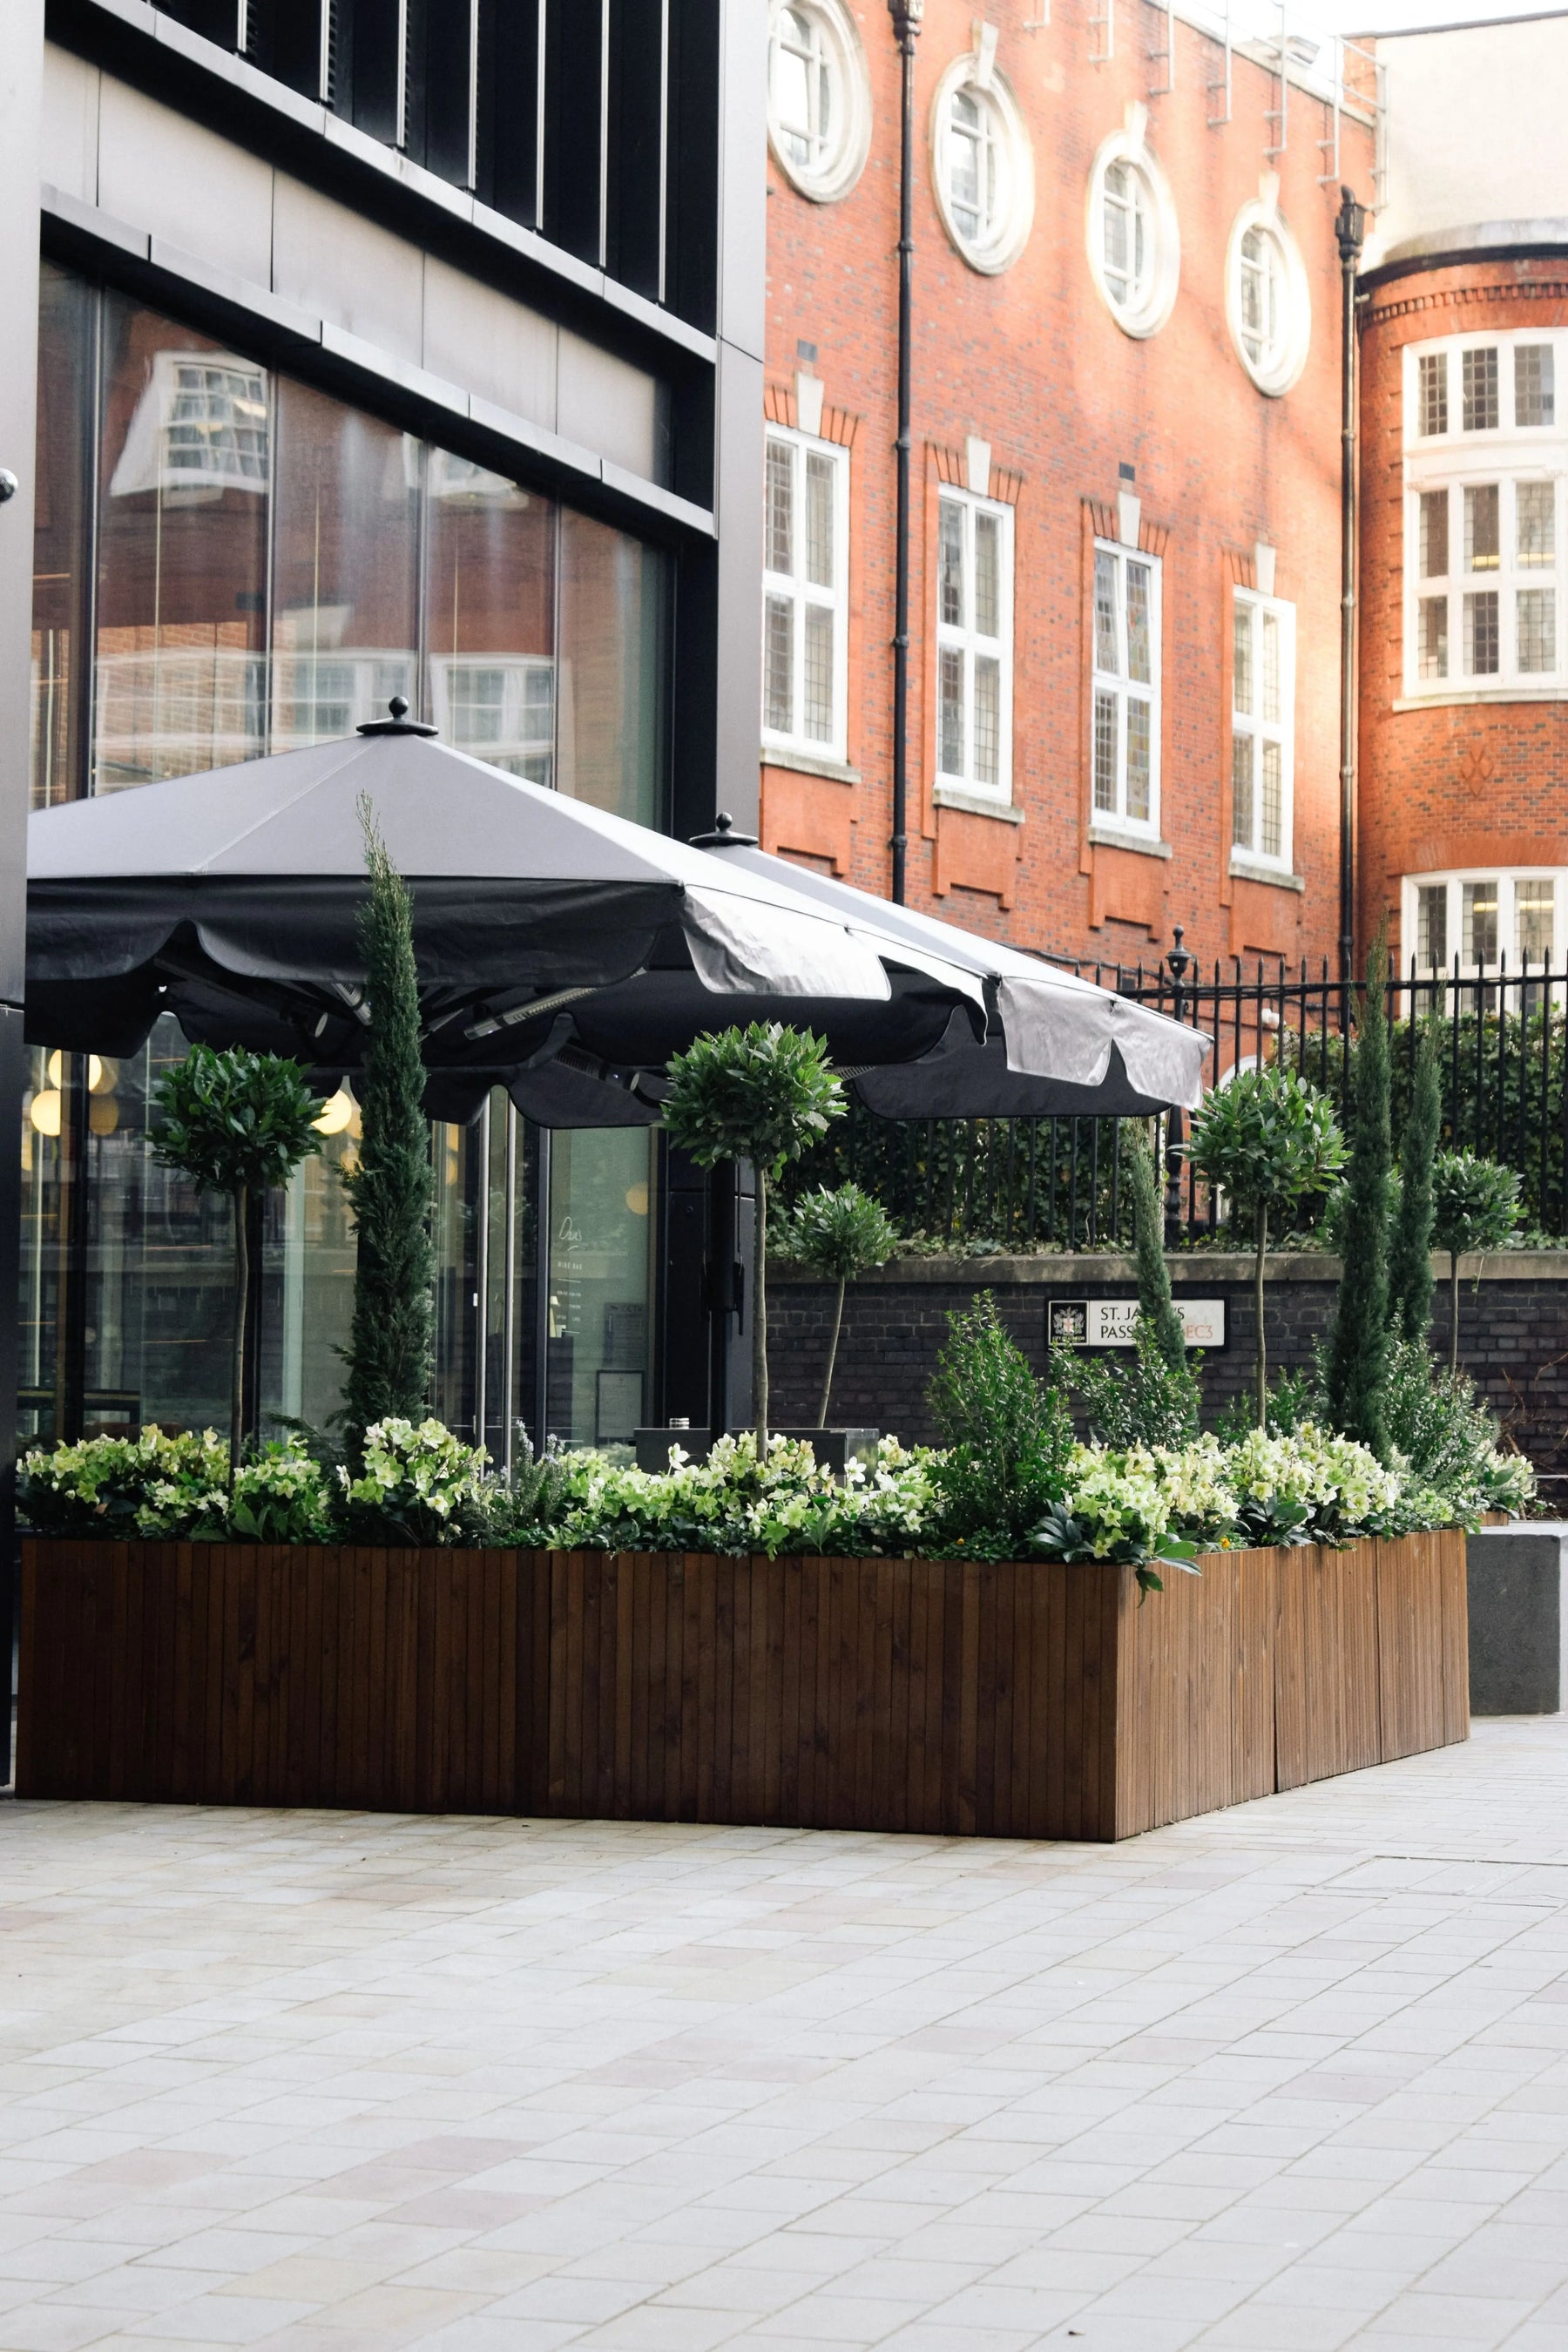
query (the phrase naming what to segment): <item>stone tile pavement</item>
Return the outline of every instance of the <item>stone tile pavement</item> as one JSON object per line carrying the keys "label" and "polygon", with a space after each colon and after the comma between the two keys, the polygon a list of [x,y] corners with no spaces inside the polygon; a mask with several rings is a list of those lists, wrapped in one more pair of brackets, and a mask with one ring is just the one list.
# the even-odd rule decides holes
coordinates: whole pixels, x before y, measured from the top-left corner
{"label": "stone tile pavement", "polygon": [[1103,1849],[828,1833],[0,1803],[0,2352],[258,2347],[270,2351],[697,2352],[890,2346],[901,2352],[1012,2352],[1079,2341],[1087,2352],[1329,2352],[1346,2345],[1568,2352],[1568,1718],[1479,1724],[1472,1743]]}

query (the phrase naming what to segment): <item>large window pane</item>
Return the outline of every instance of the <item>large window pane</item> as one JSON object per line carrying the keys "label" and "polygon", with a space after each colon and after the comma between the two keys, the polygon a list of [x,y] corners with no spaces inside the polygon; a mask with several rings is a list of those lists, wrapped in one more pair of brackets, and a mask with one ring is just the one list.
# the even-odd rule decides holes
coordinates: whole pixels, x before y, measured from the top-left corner
{"label": "large window pane", "polygon": [[554,723],[554,630],[556,517],[553,502],[447,452],[432,450],[427,468],[427,564],[426,610],[429,715],[448,743],[542,786],[552,781]]}
{"label": "large window pane", "polygon": [[611,813],[657,828],[665,814],[662,671],[666,563],[658,551],[604,524],[564,509],[561,515],[557,788]]}
{"label": "large window pane", "polygon": [[41,271],[35,503],[34,595],[31,686],[31,797],[34,807],[52,804],[79,793],[83,630],[86,607],[90,453],[89,445],[89,386],[94,321],[92,297],[83,282],[46,262]]}
{"label": "large window pane", "polygon": [[103,299],[103,369],[93,783],[100,793],[257,756],[265,747],[266,542],[274,437],[268,376],[258,365],[111,293]]}
{"label": "large window pane", "polygon": [[556,1133],[551,1143],[546,1418],[550,1432],[571,1444],[627,1444],[651,1409],[651,1306],[654,1149],[648,1130],[638,1129]]}
{"label": "large window pane", "polygon": [[277,390],[278,472],[273,639],[273,749],[284,750],[347,735],[360,723],[382,715],[395,694],[417,703],[416,568],[422,445],[379,421],[293,382],[279,381]]}

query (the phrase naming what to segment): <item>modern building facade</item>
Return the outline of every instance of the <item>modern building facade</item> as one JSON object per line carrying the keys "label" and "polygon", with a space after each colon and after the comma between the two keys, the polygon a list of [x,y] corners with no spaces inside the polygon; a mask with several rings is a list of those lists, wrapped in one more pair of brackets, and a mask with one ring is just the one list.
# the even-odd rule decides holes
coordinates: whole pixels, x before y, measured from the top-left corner
{"label": "modern building facade", "polygon": [[1560,96],[1568,72],[1568,17],[1561,15],[1388,37],[1378,45],[1398,98],[1391,111],[1386,201],[1365,254],[1362,404],[1363,517],[1361,925],[1368,932],[1386,915],[1405,963],[1429,971],[1560,961],[1568,944],[1568,614],[1562,590],[1568,464],[1568,176],[1563,166]]}
{"label": "modern building facade", "polygon": [[[760,532],[765,21],[721,0],[500,0],[389,10],[363,0],[198,0],[164,11],[131,0],[54,0],[12,16],[5,243],[13,277],[5,447],[21,488],[0,515],[0,640],[16,695],[5,703],[5,998],[20,1003],[20,829],[24,811],[343,735],[401,693],[453,743],[540,782],[682,836],[710,825],[719,806],[754,819]],[[655,1412],[726,1418],[722,1350],[710,1348],[710,1264],[733,1262],[732,1213],[643,1131],[543,1136],[497,1094],[475,1126],[435,1130],[440,1275],[437,1411],[507,1459],[519,1433],[617,1441]],[[32,1049],[22,1084],[20,1384],[22,1433],[222,1418],[228,1212],[159,1166],[148,1141],[151,1090],[184,1042],[170,1021],[132,1060]],[[346,1091],[329,1106],[323,1150],[267,1209],[256,1359],[263,1409],[319,1423],[336,1407],[354,1249],[338,1171],[356,1143],[357,1112]]]}
{"label": "modern building facade", "polygon": [[[1345,185],[1370,207],[1380,195],[1384,83],[1373,53],[1294,26],[1243,41],[1238,13],[1130,0],[993,0],[981,18],[959,0],[927,0],[915,47],[909,860],[910,901],[1040,950],[1131,964],[1162,953],[1177,922],[1204,958],[1332,956],[1339,930],[1342,272],[1334,224]],[[884,0],[775,0],[771,11],[768,399],[762,803],[763,843],[885,892],[889,874],[900,105],[899,49]]]}

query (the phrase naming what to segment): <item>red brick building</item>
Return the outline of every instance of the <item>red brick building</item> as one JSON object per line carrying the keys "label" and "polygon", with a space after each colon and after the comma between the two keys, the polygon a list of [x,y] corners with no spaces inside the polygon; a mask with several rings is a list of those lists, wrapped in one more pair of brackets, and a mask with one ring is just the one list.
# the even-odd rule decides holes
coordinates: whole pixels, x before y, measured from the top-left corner
{"label": "red brick building", "polygon": [[1568,190],[1561,168],[1560,96],[1568,65],[1568,17],[1395,37],[1380,44],[1393,88],[1388,198],[1367,252],[1363,332],[1360,924],[1368,932],[1387,913],[1404,961],[1427,970],[1559,961],[1568,941],[1568,622],[1557,580],[1565,534],[1562,484],[1568,458]]}
{"label": "red brick building", "polygon": [[[916,60],[909,898],[1033,949],[1133,962],[1162,951],[1177,922],[1202,956],[1331,954],[1338,929],[1341,275],[1332,225],[1342,181],[1373,201],[1375,128],[1370,62],[1337,45],[1238,47],[1142,0],[994,0],[984,24],[960,0],[928,0]],[[886,893],[890,877],[900,63],[884,0],[775,0],[773,15],[767,371],[769,435],[762,803],[764,844]]]}

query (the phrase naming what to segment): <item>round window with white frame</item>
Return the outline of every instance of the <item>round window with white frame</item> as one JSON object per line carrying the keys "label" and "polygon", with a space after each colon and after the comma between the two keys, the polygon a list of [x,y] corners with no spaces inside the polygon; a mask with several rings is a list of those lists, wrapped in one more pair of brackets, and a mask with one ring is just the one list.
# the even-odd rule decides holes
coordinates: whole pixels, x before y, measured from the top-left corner
{"label": "round window with white frame", "polygon": [[1152,336],[1168,321],[1175,300],[1180,277],[1180,234],[1173,199],[1163,172],[1144,144],[1140,129],[1130,129],[1107,138],[1096,155],[1089,184],[1087,237],[1090,271],[1098,289],[1122,331],[1137,338]]}
{"label": "round window with white frame", "polygon": [[848,194],[860,177],[870,147],[871,107],[868,71],[858,30],[845,0],[771,0],[768,77],[769,144],[781,169],[798,192],[816,203],[833,202]]}
{"label": "round window with white frame", "polygon": [[1034,179],[1031,145],[1022,116],[1009,87],[988,56],[972,52],[954,61],[938,81],[931,115],[932,177],[938,211],[949,237],[966,264],[983,274],[998,274],[1011,266],[1024,250],[1034,218]]}
{"label": "round window with white frame", "polygon": [[1245,205],[1233,224],[1226,262],[1226,312],[1232,336],[1246,369],[1258,389],[1273,398],[1287,393],[1300,377],[1308,354],[1311,324],[1310,288],[1299,250],[1277,207],[1262,198]]}

